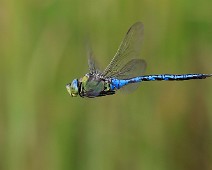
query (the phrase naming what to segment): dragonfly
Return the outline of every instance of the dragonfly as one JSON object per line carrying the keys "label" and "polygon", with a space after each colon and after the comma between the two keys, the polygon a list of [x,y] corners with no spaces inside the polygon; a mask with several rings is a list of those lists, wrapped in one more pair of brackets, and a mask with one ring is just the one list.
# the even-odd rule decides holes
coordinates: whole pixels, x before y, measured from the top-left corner
{"label": "dragonfly", "polygon": [[178,81],[196,79],[204,79],[208,77],[212,77],[212,74],[170,74],[148,75],[143,75],[146,68],[146,64],[145,60],[139,58],[143,39],[144,26],[142,22],[137,22],[131,26],[127,32],[117,51],[115,55],[109,64],[104,71],[100,70],[93,56],[91,51],[88,56],[88,60],[89,72],[79,79],[75,79],[70,83],[66,85],[67,92],[73,97],[77,97],[76,96],[92,98],[110,95],[114,94],[119,90],[130,92],[135,90],[141,82],[146,81],[159,81],[163,80],[168,81]]}

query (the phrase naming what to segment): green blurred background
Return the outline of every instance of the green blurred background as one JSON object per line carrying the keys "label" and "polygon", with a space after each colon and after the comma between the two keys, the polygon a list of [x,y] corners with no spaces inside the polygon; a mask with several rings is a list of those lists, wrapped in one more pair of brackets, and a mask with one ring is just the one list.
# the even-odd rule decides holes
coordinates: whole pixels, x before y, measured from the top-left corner
{"label": "green blurred background", "polygon": [[212,0],[160,0],[156,1],[138,0],[69,0],[18,0],[2,0],[0,4],[0,170],[171,170],[208,170],[212,168],[212,79],[177,82],[145,82],[133,94],[123,94],[119,93],[113,96],[93,99],[71,98],[66,91],[65,85],[73,79],[83,76],[87,71],[87,65],[85,40],[88,37],[97,59],[104,69],[112,58],[126,32],[131,25],[137,21],[142,21],[145,26],[145,33],[142,56],[148,63],[147,74],[171,73],[175,74],[188,73],[212,73]]}

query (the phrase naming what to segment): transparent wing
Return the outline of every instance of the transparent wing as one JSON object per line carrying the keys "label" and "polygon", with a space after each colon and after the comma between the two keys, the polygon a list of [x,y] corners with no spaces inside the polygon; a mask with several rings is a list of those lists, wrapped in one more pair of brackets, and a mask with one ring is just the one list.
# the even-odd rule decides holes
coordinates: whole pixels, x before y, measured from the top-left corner
{"label": "transparent wing", "polygon": [[[119,79],[126,79],[134,77],[140,76],[145,72],[146,66],[146,62],[144,60],[138,59],[134,59],[130,60],[120,71],[120,74],[116,76]],[[122,92],[128,93],[132,92],[137,89],[137,87],[141,84],[139,83],[132,83],[134,84],[129,84],[125,86],[122,88],[121,89]]]}
{"label": "transparent wing", "polygon": [[137,59],[135,59],[139,57],[141,49],[141,46],[143,38],[143,33],[144,27],[142,23],[138,22],[131,26],[131,27],[126,34],[117,52],[112,60],[108,66],[107,66],[102,75],[105,77],[113,77],[121,79],[125,79],[142,75],[146,67],[144,60]]}
{"label": "transparent wing", "polygon": [[87,52],[88,62],[89,72],[92,74],[100,74],[101,72],[99,68],[97,63],[96,62],[94,58],[93,53],[90,47],[88,48],[87,46]]}
{"label": "transparent wing", "polygon": [[140,76],[145,72],[146,68],[146,62],[144,60],[140,59],[133,59],[131,60],[127,63],[117,72],[110,73],[110,76],[113,77],[120,79],[126,79],[135,77]]}

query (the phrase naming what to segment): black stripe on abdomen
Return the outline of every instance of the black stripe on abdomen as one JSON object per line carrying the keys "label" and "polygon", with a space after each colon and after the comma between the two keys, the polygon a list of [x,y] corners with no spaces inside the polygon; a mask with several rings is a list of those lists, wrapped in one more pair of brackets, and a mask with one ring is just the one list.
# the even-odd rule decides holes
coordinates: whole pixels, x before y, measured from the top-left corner
{"label": "black stripe on abdomen", "polygon": [[170,81],[175,80],[175,81],[179,80],[183,80],[198,79],[205,79],[206,77],[210,77],[210,75],[202,74],[188,74],[176,75],[168,74],[164,74],[162,75],[152,75],[142,76],[141,79],[143,81],[163,81],[161,80]]}

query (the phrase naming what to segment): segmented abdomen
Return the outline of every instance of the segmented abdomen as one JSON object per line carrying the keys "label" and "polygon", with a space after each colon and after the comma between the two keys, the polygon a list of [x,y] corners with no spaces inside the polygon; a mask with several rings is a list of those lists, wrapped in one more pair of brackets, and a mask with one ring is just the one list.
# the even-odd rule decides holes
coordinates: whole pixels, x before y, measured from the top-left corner
{"label": "segmented abdomen", "polygon": [[183,74],[179,75],[167,74],[164,74],[160,75],[147,75],[133,78],[129,79],[122,80],[116,79],[111,79],[111,86],[110,86],[112,90],[117,89],[119,89],[124,86],[131,83],[136,83],[144,81],[175,81],[179,81],[195,79],[204,79],[208,77],[212,77],[212,74]]}

